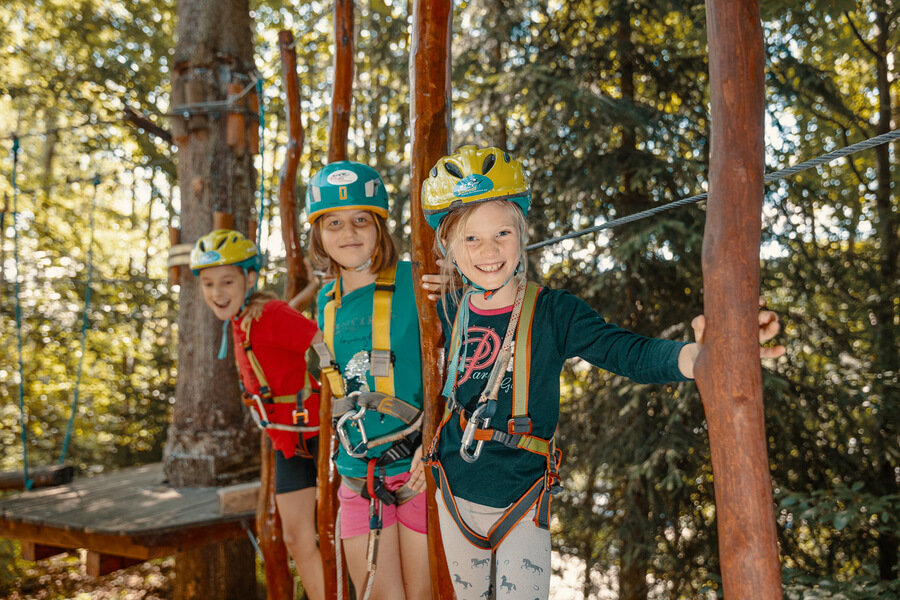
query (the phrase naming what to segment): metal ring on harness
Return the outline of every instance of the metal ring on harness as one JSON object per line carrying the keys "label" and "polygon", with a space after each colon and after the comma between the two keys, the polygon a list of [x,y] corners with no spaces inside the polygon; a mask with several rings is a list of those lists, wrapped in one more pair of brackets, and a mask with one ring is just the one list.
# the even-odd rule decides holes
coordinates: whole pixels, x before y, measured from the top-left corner
{"label": "metal ring on harness", "polygon": [[263,430],[268,429],[303,433],[319,432],[319,426],[308,426],[286,425],[278,423],[273,423],[267,420],[263,420],[262,415],[266,415],[265,405],[261,397],[257,394],[247,395],[256,403],[259,412],[250,409],[251,416],[258,427]]}
{"label": "metal ring on harness", "polygon": [[[342,445],[349,456],[356,458],[365,458],[368,450],[368,438],[364,424],[360,421],[367,411],[367,407],[363,406],[356,410],[350,410],[340,417],[335,426],[335,430],[338,434],[339,439]],[[348,420],[354,420],[362,438],[360,442],[355,448],[351,446],[349,435],[345,429],[345,425]],[[358,449],[362,448],[361,453]]]}
{"label": "metal ring on harness", "polygon": [[473,463],[478,460],[483,448],[484,440],[479,440],[475,446],[474,452],[470,453],[469,450],[473,443],[476,430],[480,428],[488,428],[490,421],[490,417],[482,419],[482,414],[487,410],[488,404],[484,403],[478,405],[468,421],[462,437],[460,449],[460,455],[462,459],[469,463]]}

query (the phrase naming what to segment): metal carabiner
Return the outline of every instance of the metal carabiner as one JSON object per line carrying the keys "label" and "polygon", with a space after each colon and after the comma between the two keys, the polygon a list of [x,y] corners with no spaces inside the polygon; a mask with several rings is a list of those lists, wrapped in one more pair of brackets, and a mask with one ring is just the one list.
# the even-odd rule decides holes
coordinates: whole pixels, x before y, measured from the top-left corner
{"label": "metal carabiner", "polygon": [[[335,427],[340,442],[349,456],[356,458],[365,458],[367,453],[368,437],[364,425],[360,420],[364,415],[366,411],[366,407],[362,407],[357,411],[350,410],[340,417]],[[356,426],[360,432],[362,440],[356,447],[352,447],[349,436],[345,428],[347,420],[352,420],[356,422]],[[362,448],[362,452],[357,451]]]}
{"label": "metal carabiner", "polygon": [[478,405],[468,421],[461,440],[460,455],[463,460],[469,463],[474,463],[480,456],[484,444],[484,440],[479,440],[475,445],[475,450],[470,453],[470,448],[473,443],[476,430],[480,428],[487,428],[491,418],[484,419],[482,424],[478,424],[487,407],[486,402]]}

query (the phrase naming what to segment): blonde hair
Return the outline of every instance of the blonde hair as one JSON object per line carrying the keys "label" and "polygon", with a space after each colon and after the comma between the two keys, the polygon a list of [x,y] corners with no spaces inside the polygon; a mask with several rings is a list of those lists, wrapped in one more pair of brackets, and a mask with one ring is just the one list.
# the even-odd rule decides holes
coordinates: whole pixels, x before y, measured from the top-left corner
{"label": "blonde hair", "polygon": [[251,312],[258,307],[260,311],[265,304],[273,300],[278,300],[279,298],[275,293],[268,291],[254,291],[247,301],[244,312]]}
{"label": "blonde hair", "polygon": [[[459,254],[458,248],[464,240],[466,225],[475,209],[485,204],[492,203],[505,208],[514,216],[520,246],[519,251],[520,276],[525,276],[527,265],[525,254],[525,244],[526,224],[524,215],[518,205],[508,200],[490,200],[490,201],[467,204],[453,210],[443,217],[436,232],[434,250],[438,255],[443,257],[443,264],[441,268],[441,295],[447,297],[449,293],[454,295],[457,301],[461,298],[463,285],[462,278],[456,265],[456,258]],[[446,312],[448,302],[444,300],[444,309]]]}
{"label": "blonde hair", "polygon": [[[372,272],[379,273],[392,267],[397,264],[399,257],[399,252],[395,241],[389,232],[385,218],[371,211],[365,211],[372,215],[377,231],[377,239],[371,267]],[[325,249],[322,237],[323,217],[329,213],[326,213],[317,218],[311,229],[309,244],[309,257],[315,266],[324,271],[324,279],[336,278],[340,275],[341,265],[332,258]]]}

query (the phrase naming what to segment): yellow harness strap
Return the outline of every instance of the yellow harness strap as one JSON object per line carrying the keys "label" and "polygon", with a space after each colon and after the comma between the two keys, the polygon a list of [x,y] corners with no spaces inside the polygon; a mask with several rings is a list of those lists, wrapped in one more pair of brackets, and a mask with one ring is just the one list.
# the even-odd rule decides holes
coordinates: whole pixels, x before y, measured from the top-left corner
{"label": "yellow harness strap", "polygon": [[394,396],[394,384],[390,334],[391,308],[396,272],[396,266],[380,273],[376,280],[373,296],[372,349],[370,360],[372,374],[375,380],[375,390],[390,396]]}
{"label": "yellow harness strap", "polygon": [[[324,309],[324,330],[323,332],[324,342],[334,357],[334,330],[336,310],[340,307],[341,301],[341,280],[339,277],[335,282],[333,287],[330,293],[332,298],[326,305]],[[334,398],[342,398],[345,394],[343,384],[343,379],[337,367],[336,363],[326,364],[324,362],[320,364],[321,375],[329,381],[331,392]]]}
{"label": "yellow harness strap", "polygon": [[[377,274],[373,296],[372,331],[372,351],[370,357],[370,369],[375,381],[375,391],[394,397],[394,385],[393,362],[390,339],[390,327],[392,298],[395,287],[396,266]],[[337,278],[331,292],[332,299],[325,305],[323,335],[325,343],[334,357],[334,333],[337,309],[341,306],[341,279]],[[321,372],[329,381],[334,398],[339,398],[345,395],[342,377],[336,365],[323,365],[321,367]]]}

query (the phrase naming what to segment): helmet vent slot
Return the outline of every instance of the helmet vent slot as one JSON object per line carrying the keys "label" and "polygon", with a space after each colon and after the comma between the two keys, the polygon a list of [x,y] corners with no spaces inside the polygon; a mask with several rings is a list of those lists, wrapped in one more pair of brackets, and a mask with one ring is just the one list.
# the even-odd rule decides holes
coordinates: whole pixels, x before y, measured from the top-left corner
{"label": "helmet vent slot", "polygon": [[461,180],[464,176],[459,167],[455,164],[451,162],[445,162],[444,167],[448,174]]}
{"label": "helmet vent slot", "polygon": [[223,237],[217,244],[215,249],[218,250],[222,248],[224,244],[228,241],[227,237]]}
{"label": "helmet vent slot", "polygon": [[487,155],[482,166],[482,174],[487,174],[495,164],[495,157],[493,153]]}

